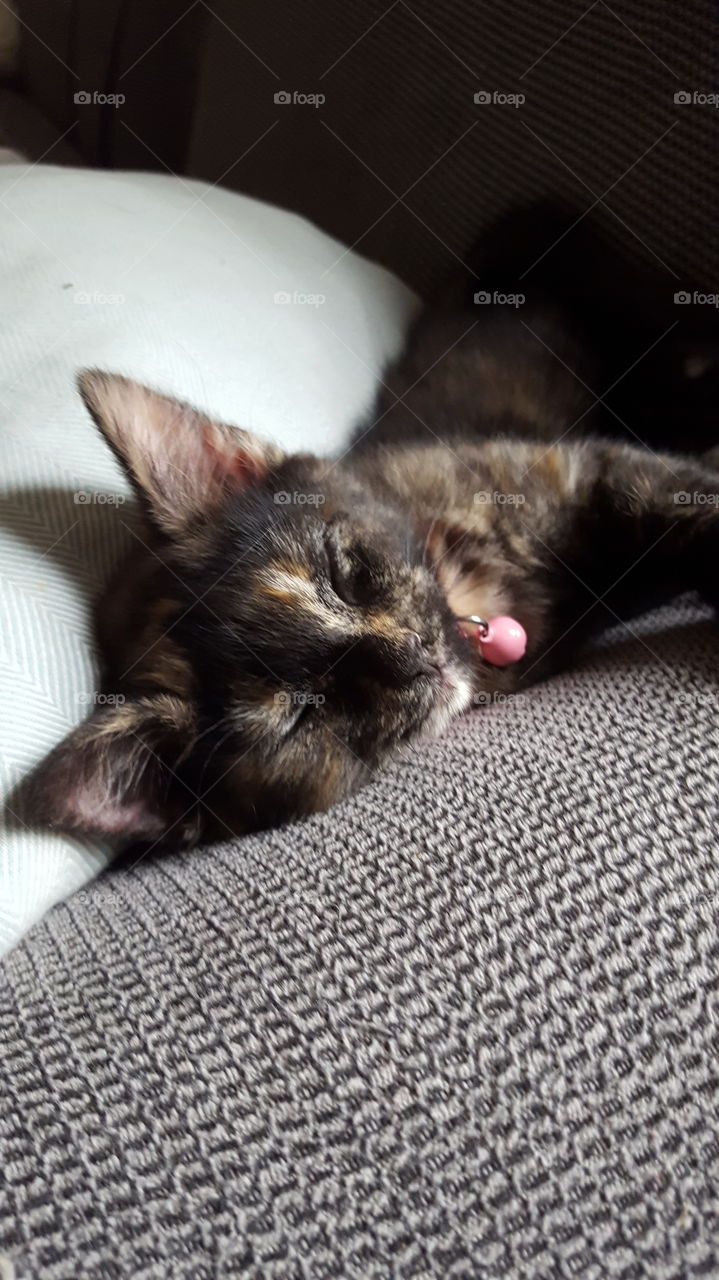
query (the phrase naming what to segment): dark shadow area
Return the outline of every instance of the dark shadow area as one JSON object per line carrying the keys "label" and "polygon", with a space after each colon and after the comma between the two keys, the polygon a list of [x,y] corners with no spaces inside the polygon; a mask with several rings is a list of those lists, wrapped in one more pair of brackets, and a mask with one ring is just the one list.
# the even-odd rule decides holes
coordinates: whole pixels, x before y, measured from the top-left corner
{"label": "dark shadow area", "polygon": [[86,591],[90,608],[124,554],[131,550],[136,541],[130,531],[140,527],[135,500],[117,501],[117,496],[95,488],[72,491],[60,487],[44,486],[0,491],[0,528],[36,551],[40,560],[47,559],[60,568],[65,576]]}

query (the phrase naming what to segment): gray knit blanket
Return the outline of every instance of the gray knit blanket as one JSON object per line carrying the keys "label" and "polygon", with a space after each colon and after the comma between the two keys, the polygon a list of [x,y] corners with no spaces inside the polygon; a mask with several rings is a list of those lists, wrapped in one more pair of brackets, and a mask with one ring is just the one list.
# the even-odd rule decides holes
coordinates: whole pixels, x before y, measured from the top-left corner
{"label": "gray knit blanket", "polygon": [[483,707],[396,764],[362,793],[330,814],[218,848],[117,869],[57,908],[7,957],[0,981],[0,1276],[26,1280],[203,1280],[239,1276],[276,1280],[418,1280],[423,1277],[660,1280],[719,1276],[717,953],[718,662],[716,626],[690,602],[680,602],[593,651],[574,671],[510,703]]}

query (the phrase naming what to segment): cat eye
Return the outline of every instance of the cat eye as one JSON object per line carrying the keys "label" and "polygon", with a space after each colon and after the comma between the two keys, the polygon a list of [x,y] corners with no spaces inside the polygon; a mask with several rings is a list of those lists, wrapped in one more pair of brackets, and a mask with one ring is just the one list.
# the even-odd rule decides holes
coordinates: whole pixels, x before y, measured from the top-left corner
{"label": "cat eye", "polygon": [[343,549],[334,539],[329,537],[326,546],[329,568],[329,581],[335,594],[347,605],[354,606],[370,603],[376,594],[376,589],[368,557],[355,548]]}
{"label": "cat eye", "polygon": [[285,731],[285,737],[296,734],[300,728],[306,727],[308,722],[311,717],[311,706],[304,704],[300,708],[297,714]]}
{"label": "cat eye", "polygon": [[298,693],[292,695],[286,694],[287,703],[292,703],[292,709],[283,718],[281,726],[281,735],[285,739],[295,735],[302,728],[307,728],[314,717],[315,707],[325,702],[324,696],[311,693]]}

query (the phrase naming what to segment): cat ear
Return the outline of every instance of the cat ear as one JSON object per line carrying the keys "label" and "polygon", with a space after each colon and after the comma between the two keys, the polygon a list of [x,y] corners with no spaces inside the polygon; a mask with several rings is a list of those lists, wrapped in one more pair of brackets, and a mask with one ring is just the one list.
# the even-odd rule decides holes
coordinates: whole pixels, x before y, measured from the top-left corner
{"label": "cat ear", "polygon": [[98,708],[90,718],[68,735],[35,770],[20,794],[20,804],[30,822],[65,832],[95,836],[118,846],[136,842],[157,842],[166,832],[177,845],[192,842],[199,835],[199,821],[192,791],[179,780],[176,770],[194,737],[194,716],[190,705],[171,695],[163,694]]}
{"label": "cat ear", "polygon": [[128,475],[151,519],[169,536],[179,536],[193,521],[216,508],[231,491],[264,481],[270,468],[283,460],[281,451],[247,432],[216,421],[184,403],[154,391],[123,376],[85,369],[78,375],[78,386],[85,404]]}

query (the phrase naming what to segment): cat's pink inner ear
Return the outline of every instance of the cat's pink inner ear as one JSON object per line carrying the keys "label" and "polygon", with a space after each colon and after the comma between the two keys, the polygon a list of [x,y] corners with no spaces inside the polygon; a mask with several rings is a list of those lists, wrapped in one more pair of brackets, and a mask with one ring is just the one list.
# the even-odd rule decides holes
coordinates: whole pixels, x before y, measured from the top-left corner
{"label": "cat's pink inner ear", "polygon": [[193,794],[180,784],[173,766],[186,748],[195,723],[192,707],[167,694],[114,706],[104,706],[74,730],[40,763],[27,783],[27,811],[34,821],[63,831],[94,835],[111,841],[154,840],[192,808]]}
{"label": "cat's pink inner ear", "polygon": [[[230,440],[222,436],[218,437],[214,430],[204,430],[204,448],[205,458],[221,476],[238,488],[248,484],[259,484],[266,478],[270,463],[267,446],[245,433],[232,428],[226,429],[234,434]],[[242,447],[238,447],[239,442],[235,437],[244,437],[241,442]]]}
{"label": "cat's pink inner ear", "polygon": [[88,409],[126,471],[155,523],[169,535],[180,535],[193,521],[216,508],[229,492],[262,483],[271,467],[281,461],[282,454],[275,446],[243,430],[215,420],[188,405],[121,376],[88,369],[79,376],[78,385]]}
{"label": "cat's pink inner ear", "polygon": [[52,825],[59,829],[91,834],[110,840],[143,839],[153,839],[160,836],[168,822],[144,797],[133,799],[114,795],[99,784],[99,780],[90,780],[83,776],[78,776],[66,788],[61,796],[57,796],[56,808],[52,815]]}

